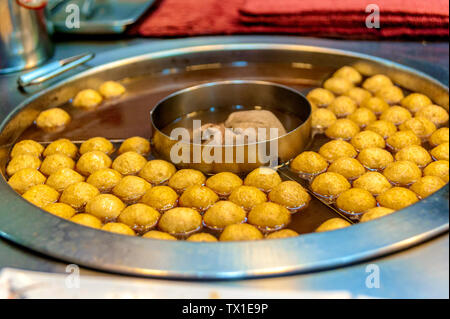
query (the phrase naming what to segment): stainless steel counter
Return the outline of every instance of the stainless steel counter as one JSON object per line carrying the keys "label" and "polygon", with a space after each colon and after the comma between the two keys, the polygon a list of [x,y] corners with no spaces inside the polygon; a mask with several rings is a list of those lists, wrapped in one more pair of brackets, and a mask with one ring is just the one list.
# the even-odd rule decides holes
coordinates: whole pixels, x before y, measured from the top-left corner
{"label": "stainless steel counter", "polygon": [[[338,269],[306,274],[271,278],[235,281],[204,282],[203,285],[231,286],[302,291],[320,291],[347,290],[355,296],[361,295],[379,297],[437,297],[448,298],[449,294],[449,233],[406,251],[372,261],[368,263],[355,265]],[[321,46],[355,51],[385,58],[420,70],[448,85],[449,64],[448,60],[449,52],[448,43],[381,42],[343,41],[293,37],[280,37],[279,42]],[[181,47],[186,40],[162,40],[128,39],[110,40],[92,39],[92,40],[57,42],[55,59],[90,51],[98,53],[97,58],[88,64],[95,66],[115,59],[113,49],[134,46],[130,53],[137,54],[146,47],[139,44],[146,43],[161,49]],[[34,253],[1,239],[0,244],[0,267],[13,267],[38,271],[65,272],[65,264]],[[0,118],[11,112],[12,108],[22,101],[32,93],[22,93],[17,90],[15,84],[18,74],[11,74],[0,77],[0,89],[2,100],[0,107]],[[375,263],[380,269],[380,288],[368,288],[365,283],[371,269],[366,267]],[[241,37],[243,42],[259,40],[263,42],[265,37]],[[83,269],[81,275],[111,275]],[[197,38],[196,45],[208,44],[212,38]],[[145,281],[160,281],[162,280],[141,279]],[[71,72],[78,73],[81,68]]]}

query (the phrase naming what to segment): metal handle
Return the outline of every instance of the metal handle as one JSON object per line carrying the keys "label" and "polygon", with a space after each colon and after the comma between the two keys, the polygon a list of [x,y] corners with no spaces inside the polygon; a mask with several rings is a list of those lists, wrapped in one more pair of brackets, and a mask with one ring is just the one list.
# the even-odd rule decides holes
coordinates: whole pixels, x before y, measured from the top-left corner
{"label": "metal handle", "polygon": [[19,87],[24,88],[28,86],[40,84],[45,82],[55,77],[76,67],[85,63],[95,57],[95,53],[86,53],[50,63],[39,68],[35,70],[20,76],[17,81]]}

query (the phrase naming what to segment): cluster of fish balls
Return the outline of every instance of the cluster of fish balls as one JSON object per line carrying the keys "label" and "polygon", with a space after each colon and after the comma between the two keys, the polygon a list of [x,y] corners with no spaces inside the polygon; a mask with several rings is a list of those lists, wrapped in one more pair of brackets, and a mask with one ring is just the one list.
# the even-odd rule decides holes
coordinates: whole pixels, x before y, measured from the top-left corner
{"label": "cluster of fish balls", "polygon": [[435,105],[427,96],[414,92],[405,97],[402,90],[393,84],[390,78],[384,75],[375,75],[364,80],[360,73],[352,67],[346,66],[337,71],[332,77],[324,82],[323,88],[314,89],[306,96],[313,106],[312,123],[315,130],[326,135],[331,141],[326,143],[316,152],[304,152],[291,162],[291,168],[303,178],[310,180],[311,191],[333,202],[339,210],[366,221],[386,215],[415,203],[442,188],[449,180],[449,142],[448,113],[443,107]]}
{"label": "cluster of fish balls", "polygon": [[217,241],[217,236],[221,241],[248,240],[297,236],[295,231],[287,229],[292,214],[306,207],[311,197],[300,184],[292,181],[283,182],[277,172],[269,168],[260,168],[253,171],[243,180],[233,173],[225,172],[207,178],[199,171],[188,169],[177,170],[173,164],[163,160],[147,160],[146,156],[150,153],[150,145],[147,139],[140,137],[132,137],[124,141],[116,152],[113,143],[102,137],[94,137],[82,143],[80,149],[68,139],[59,139],[45,147],[33,140],[23,140],[15,144],[10,154],[11,160],[7,166],[8,184],[26,200],[50,213],[86,226],[126,235],[140,235],[144,237],[171,240],[183,237],[190,241]]}
{"label": "cluster of fish balls", "polygon": [[[99,86],[98,91],[91,89],[86,89],[79,91],[73,99],[72,104],[74,107],[86,110],[91,110],[97,107],[102,103],[104,99],[110,99],[117,98],[125,93],[126,90],[124,86],[117,82],[113,81],[106,81]],[[63,130],[71,121],[71,117],[69,113],[61,108],[53,107],[40,112],[36,119],[36,126],[46,132],[53,132]]]}

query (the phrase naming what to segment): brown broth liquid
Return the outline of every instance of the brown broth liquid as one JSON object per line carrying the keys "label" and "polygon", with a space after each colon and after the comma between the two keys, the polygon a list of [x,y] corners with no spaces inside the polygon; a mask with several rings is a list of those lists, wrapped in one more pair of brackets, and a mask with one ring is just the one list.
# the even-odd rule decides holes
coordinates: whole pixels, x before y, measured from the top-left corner
{"label": "brown broth liquid", "polygon": [[[253,64],[249,63],[246,67],[232,67],[224,64],[221,68],[208,70],[190,71],[188,67],[168,75],[157,74],[152,76],[129,78],[121,82],[127,87],[127,93],[119,99],[107,101],[95,110],[90,111],[80,110],[72,106],[70,101],[60,107],[66,110],[72,117],[72,121],[62,132],[50,133],[44,133],[34,125],[25,130],[18,140],[27,139],[32,139],[39,142],[48,142],[60,138],[67,138],[74,141],[82,141],[94,136],[102,136],[109,139],[123,139],[133,136],[151,137],[152,133],[150,121],[150,111],[161,99],[178,90],[202,83],[231,79],[271,81],[289,86],[305,94],[314,87],[320,86],[321,82],[330,74],[318,66],[312,69],[294,69],[290,63],[261,63]],[[291,120],[284,115],[284,120]],[[282,123],[288,128],[289,124]]]}
{"label": "brown broth liquid", "polygon": [[[298,76],[299,70],[292,69],[290,65],[281,65],[275,67],[271,65],[251,65],[246,68],[211,70],[203,72],[201,76],[192,73],[181,76],[174,75],[166,77],[164,81],[157,77],[133,80],[128,83],[124,83],[127,88],[127,93],[119,99],[105,102],[95,110],[87,111],[74,108],[69,101],[60,107],[66,110],[72,116],[72,121],[62,132],[44,133],[34,125],[25,130],[18,140],[31,139],[45,144],[60,138],[66,138],[79,143],[92,137],[99,136],[118,142],[133,136],[152,137],[152,131],[150,117],[150,111],[158,101],[177,90],[203,82],[230,79],[250,79],[271,81],[289,86],[305,94],[312,88],[319,86],[322,80],[309,80],[308,77],[315,78],[314,74],[309,74],[304,77]],[[286,228],[294,230],[300,234],[311,233],[322,223],[330,218],[341,217],[337,212],[312,196],[309,206],[297,213],[293,214],[291,222]],[[272,109],[289,131],[300,124],[301,120],[294,114],[284,114]],[[229,112],[207,112],[202,115],[203,119],[212,122],[219,123],[225,120]],[[288,169],[283,168],[280,173],[284,179],[299,179],[289,174]],[[203,227],[203,231],[207,231],[216,235],[218,234]],[[300,70],[306,72],[316,72],[313,70]],[[252,74],[262,74],[258,77],[252,76]],[[315,142],[313,148],[318,148]],[[182,124],[189,125],[188,121]],[[316,71],[321,74],[323,70]],[[323,144],[323,139],[318,141]],[[281,80],[283,76],[286,80]],[[179,123],[171,125],[181,125]]]}

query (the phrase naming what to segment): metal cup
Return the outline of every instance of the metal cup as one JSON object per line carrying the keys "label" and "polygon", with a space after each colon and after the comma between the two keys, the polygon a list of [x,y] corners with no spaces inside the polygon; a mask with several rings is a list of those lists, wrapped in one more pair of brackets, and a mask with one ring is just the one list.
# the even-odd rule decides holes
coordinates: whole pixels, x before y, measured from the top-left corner
{"label": "metal cup", "polygon": [[13,72],[34,67],[44,62],[53,55],[53,47],[49,37],[44,11],[44,8],[38,9],[29,9],[21,6],[14,0],[0,0],[0,74]]}
{"label": "metal cup", "polygon": [[[296,90],[279,84],[261,81],[225,81],[199,85],[176,92],[167,97],[158,103],[151,113],[153,132],[153,149],[158,156],[166,160],[172,161],[171,151],[175,144],[182,142],[191,154],[187,159],[175,164],[180,168],[191,168],[199,170],[207,174],[213,174],[225,171],[229,171],[239,174],[245,174],[260,166],[267,166],[271,163],[261,161],[260,150],[267,152],[276,143],[278,156],[277,163],[282,165],[302,152],[309,143],[311,135],[311,125],[310,121],[311,107],[306,98]],[[174,139],[164,132],[166,127],[178,119],[190,114],[202,112],[215,112],[215,110],[226,110],[228,114],[235,111],[250,110],[256,106],[260,106],[265,109],[293,115],[300,120],[296,125],[283,123],[287,130],[286,134],[271,140],[258,141],[253,144],[207,146],[195,144],[190,141],[186,143]],[[208,162],[202,154],[216,154],[217,151],[223,159],[219,162]],[[200,161],[193,159],[194,147],[199,148],[202,156]],[[235,161],[230,162],[225,159],[225,154],[233,154]],[[243,159],[237,160],[237,153],[244,154]],[[251,152],[258,151],[256,156]],[[210,148],[204,153],[206,147]]]}

